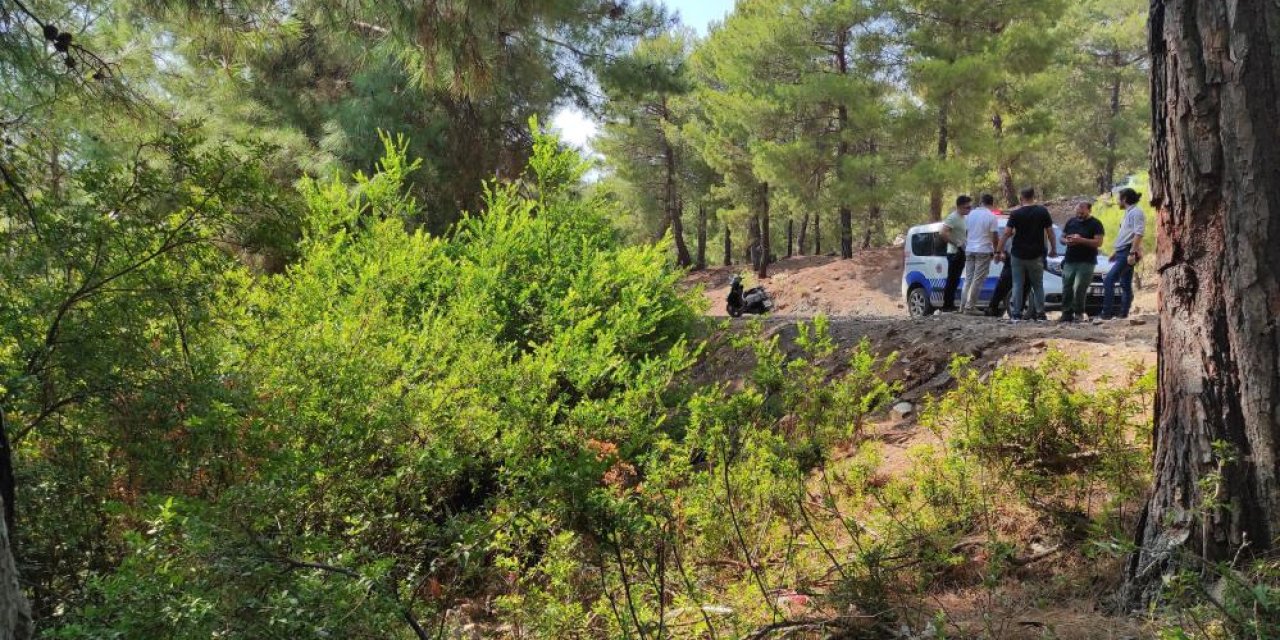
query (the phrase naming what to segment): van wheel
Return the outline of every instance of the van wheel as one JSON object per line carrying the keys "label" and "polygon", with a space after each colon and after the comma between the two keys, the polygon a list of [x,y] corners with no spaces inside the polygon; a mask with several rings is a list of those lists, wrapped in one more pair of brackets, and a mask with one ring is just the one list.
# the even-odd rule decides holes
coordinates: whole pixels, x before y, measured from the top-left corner
{"label": "van wheel", "polygon": [[918,285],[913,287],[908,291],[907,298],[907,305],[909,312],[912,317],[922,317],[930,315],[933,309],[928,296],[923,287]]}

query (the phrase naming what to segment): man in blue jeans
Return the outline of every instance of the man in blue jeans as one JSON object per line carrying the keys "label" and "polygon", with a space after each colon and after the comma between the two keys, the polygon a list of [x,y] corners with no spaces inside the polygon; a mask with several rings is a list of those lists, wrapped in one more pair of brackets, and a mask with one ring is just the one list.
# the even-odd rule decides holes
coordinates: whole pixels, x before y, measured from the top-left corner
{"label": "man in blue jeans", "polygon": [[[1125,188],[1119,194],[1120,204],[1126,209],[1111,258],[1112,266],[1103,283],[1103,304],[1099,319],[1128,318],[1133,298],[1132,279],[1134,266],[1142,259],[1142,242],[1145,231],[1145,216],[1139,205],[1141,195],[1131,188]],[[1116,305],[1115,287],[1119,283],[1121,290],[1119,304]]]}
{"label": "man in blue jeans", "polygon": [[[1005,259],[1004,247],[1011,244],[1008,267],[1012,270],[1012,292],[1010,321],[1016,323],[1023,319],[1034,321],[1046,321],[1043,279],[1046,249],[1050,257],[1057,257],[1052,218],[1046,208],[1035,203],[1035,190],[1027,187],[1020,194],[1021,205],[1011,213],[996,253],[997,260]],[[1030,288],[1029,309],[1024,309],[1024,293]]]}

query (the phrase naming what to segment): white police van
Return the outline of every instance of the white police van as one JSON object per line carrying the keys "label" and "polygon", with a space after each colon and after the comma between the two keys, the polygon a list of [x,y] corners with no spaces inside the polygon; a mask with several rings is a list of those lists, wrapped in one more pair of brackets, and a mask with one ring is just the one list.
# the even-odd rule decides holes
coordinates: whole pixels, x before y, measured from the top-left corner
{"label": "white police van", "polygon": [[[944,224],[937,222],[913,227],[907,232],[904,244],[904,265],[901,291],[911,317],[929,316],[942,305],[948,267],[946,243],[940,234]],[[1046,309],[1060,309],[1062,301],[1061,262],[1066,249],[1061,240],[1061,228],[1054,226],[1058,257],[1048,259],[1043,281],[1045,293]],[[1101,308],[1103,279],[1110,268],[1109,257],[1100,254],[1086,301],[1086,313],[1096,315]],[[994,293],[1000,275],[1007,263],[993,261],[989,273],[980,290],[980,306],[985,309]],[[999,233],[1003,234],[1008,216],[997,216]],[[960,306],[960,298],[964,285],[963,276],[956,292],[956,305]],[[1008,298],[999,305],[1005,309]]]}

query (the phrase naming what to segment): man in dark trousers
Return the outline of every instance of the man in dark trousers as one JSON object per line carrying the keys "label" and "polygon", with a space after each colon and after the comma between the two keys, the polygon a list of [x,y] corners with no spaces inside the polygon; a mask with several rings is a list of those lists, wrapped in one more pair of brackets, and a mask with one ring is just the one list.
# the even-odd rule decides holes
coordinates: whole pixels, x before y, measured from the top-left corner
{"label": "man in dark trousers", "polygon": [[[1011,214],[996,252],[996,260],[1008,258],[1006,267],[1012,270],[1013,287],[1010,318],[1013,323],[1024,319],[1034,321],[1046,321],[1043,279],[1046,249],[1050,257],[1057,257],[1056,240],[1051,216],[1046,208],[1035,203],[1035,189],[1027,188],[1020,193],[1021,206]],[[1026,297],[1030,308],[1024,309],[1024,295],[1029,287],[1031,293]],[[1007,256],[1004,249],[1007,245],[1009,249]]]}
{"label": "man in dark trousers", "polygon": [[1091,215],[1092,204],[1088,202],[1079,202],[1076,209],[1076,216],[1065,224],[1063,231],[1063,241],[1067,246],[1062,268],[1063,290],[1063,305],[1061,322],[1070,322],[1085,320],[1085,300],[1094,275],[1099,248],[1103,243],[1105,230],[1101,222]]}
{"label": "man in dark trousers", "polygon": [[965,268],[965,247],[967,240],[967,231],[965,219],[972,207],[972,198],[966,195],[961,195],[956,200],[956,208],[943,222],[942,237],[947,244],[948,270],[944,289],[943,304],[940,310],[944,312],[956,312],[955,296],[960,280]]}
{"label": "man in dark trousers", "polygon": [[[986,316],[996,318],[1002,316],[1008,309],[1002,308],[1012,289],[1012,271],[1006,262],[998,279],[997,284],[988,305]],[[1024,292],[1023,301],[1024,309],[1029,289]],[[1017,209],[1016,207],[1008,212],[1011,213]]]}

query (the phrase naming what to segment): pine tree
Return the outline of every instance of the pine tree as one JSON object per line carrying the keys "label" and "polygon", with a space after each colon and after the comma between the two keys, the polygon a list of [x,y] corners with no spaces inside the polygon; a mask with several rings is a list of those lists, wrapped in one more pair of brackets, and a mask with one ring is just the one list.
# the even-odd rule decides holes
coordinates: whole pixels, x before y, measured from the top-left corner
{"label": "pine tree", "polygon": [[670,231],[674,240],[677,264],[683,267],[692,266],[694,261],[687,247],[684,230],[683,211],[686,192],[685,186],[687,150],[681,136],[684,114],[680,113],[679,99],[691,89],[686,64],[690,39],[687,33],[668,33],[642,42],[627,56],[611,64],[602,76],[602,84],[609,98],[606,114],[609,119],[597,144],[613,170],[626,184],[624,201],[633,210],[657,222],[655,235],[661,237]]}
{"label": "pine tree", "polygon": [[[902,0],[896,12],[905,29],[913,90],[924,99],[936,120],[935,129],[934,159],[923,166],[921,173],[930,187],[930,217],[941,220],[944,188],[962,181],[966,172],[963,161],[956,158],[957,153],[976,155],[995,147],[996,169],[1004,192],[1012,191],[1013,180],[1011,166],[1020,154],[1016,144],[1010,144],[1010,134],[1019,130],[1010,126],[1010,115],[1026,102],[1015,95],[1022,89],[1025,77],[1044,68],[1050,62],[1054,44],[1051,26],[1064,7],[1060,0],[1039,0],[1011,3],[994,0]],[[1027,133],[1033,133],[1036,127],[1027,127]],[[994,146],[985,142],[995,137]]]}
{"label": "pine tree", "polygon": [[734,204],[725,212],[727,219],[746,226],[747,236],[746,254],[760,277],[766,277],[771,258],[770,189],[767,172],[759,171],[758,159],[763,148],[786,139],[792,132],[782,106],[777,97],[782,73],[771,62],[785,58],[776,34],[779,27],[773,4],[762,0],[741,2],[720,28],[712,31],[693,57],[699,87],[696,98],[701,105],[705,120],[689,128],[690,137],[709,166],[722,176],[722,183],[713,193]]}
{"label": "pine tree", "polygon": [[1149,136],[1150,101],[1147,84],[1149,65],[1146,49],[1145,24],[1147,17],[1147,3],[1142,0],[1090,0],[1074,4],[1068,16],[1068,24],[1077,36],[1069,53],[1063,60],[1058,87],[1062,96],[1054,112],[1064,130],[1070,132],[1070,140],[1090,165],[1098,193],[1107,193],[1117,180],[1119,171],[1130,172],[1146,167],[1145,157]]}

